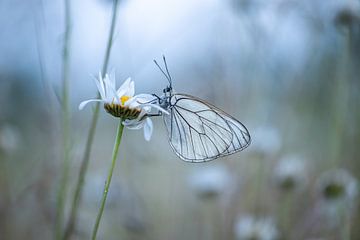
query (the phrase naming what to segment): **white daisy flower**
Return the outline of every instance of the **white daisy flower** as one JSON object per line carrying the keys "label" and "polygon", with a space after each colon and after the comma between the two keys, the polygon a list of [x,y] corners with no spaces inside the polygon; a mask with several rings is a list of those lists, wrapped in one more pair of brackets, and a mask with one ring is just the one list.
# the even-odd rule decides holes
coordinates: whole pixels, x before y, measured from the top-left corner
{"label": "white daisy flower", "polygon": [[357,205],[358,189],[358,181],[347,171],[343,169],[334,169],[321,174],[315,185],[320,198],[316,209],[318,214],[324,217],[324,223],[331,229],[337,226],[343,225],[354,213],[354,209]]}
{"label": "white daisy flower", "polygon": [[281,159],[277,164],[274,170],[274,176],[276,185],[282,190],[287,191],[295,190],[299,190],[306,185],[307,179],[308,178],[307,173],[307,169],[306,164],[304,160],[298,156],[290,155],[291,156],[286,156]]}
{"label": "white daisy flower", "polygon": [[89,102],[100,102],[104,103],[104,107],[107,112],[112,115],[124,119],[123,124],[130,129],[137,129],[144,128],[144,137],[148,142],[152,136],[153,126],[151,119],[146,116],[154,109],[158,110],[168,115],[168,112],[155,103],[156,97],[149,94],[143,94],[135,95],[135,83],[129,78],[115,91],[115,74],[106,74],[103,79],[101,73],[99,73],[99,77],[94,79],[99,92],[101,99],[91,99],[80,103],[79,110],[82,110]]}
{"label": "white daisy flower", "polygon": [[356,179],[347,171],[343,169],[335,169],[326,172],[321,175],[317,181],[316,185],[319,194],[324,201],[330,203],[343,203],[348,204],[353,203],[358,195],[358,183]]}
{"label": "white daisy flower", "polygon": [[247,215],[237,220],[234,231],[235,231],[236,239],[241,240],[274,240],[279,239],[279,233],[272,218],[267,217],[265,218],[256,218],[253,216]]}

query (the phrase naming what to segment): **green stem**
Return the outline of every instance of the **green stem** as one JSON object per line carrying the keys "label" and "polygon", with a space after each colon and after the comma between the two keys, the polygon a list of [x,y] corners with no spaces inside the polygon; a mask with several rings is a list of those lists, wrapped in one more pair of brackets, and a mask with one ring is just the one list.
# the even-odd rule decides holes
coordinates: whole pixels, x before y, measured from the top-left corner
{"label": "green stem", "polygon": [[[79,204],[81,200],[83,185],[84,185],[85,177],[88,167],[89,160],[95,134],[99,113],[100,105],[101,104],[97,103],[93,114],[85,149],[79,172],[79,177],[77,182],[75,191],[70,212],[70,216],[65,232],[64,239],[69,239],[73,232],[76,226],[76,221],[78,213]],[[118,0],[114,0],[113,11],[111,23],[105,55],[102,70],[103,78],[107,70],[113,39],[114,32],[116,20]],[[99,93],[97,98],[100,98]]]}
{"label": "green stem", "polygon": [[348,31],[345,37],[345,46],[340,55],[339,62],[338,60],[337,64],[335,84],[333,89],[334,93],[333,102],[334,100],[333,107],[334,111],[333,112],[334,115],[333,120],[333,134],[330,145],[330,157],[332,160],[333,166],[339,166],[341,160],[347,157],[343,151],[344,147],[343,143],[346,141],[345,136],[345,131],[347,128],[347,120],[349,113],[350,85],[349,81],[350,77],[349,73],[350,71],[351,60],[350,58],[351,54],[351,50],[350,46],[351,42],[350,31]]}
{"label": "green stem", "polygon": [[92,235],[92,240],[95,240],[100,222],[103,212],[105,205],[106,200],[112,177],[115,166],[116,161],[120,143],[121,141],[124,125],[122,124],[122,120],[121,118],[118,127],[116,138],[113,150],[112,157],[111,167],[110,167],[106,183],[105,184],[103,195],[101,202],[101,203],[93,230]]}
{"label": "green stem", "polygon": [[290,232],[292,222],[291,209],[293,202],[294,196],[292,192],[285,192],[286,196],[284,196],[285,199],[281,203],[279,216],[280,226],[284,235],[284,238],[287,239],[291,239],[291,230]]}
{"label": "green stem", "polygon": [[254,213],[258,213],[259,209],[259,205],[262,197],[262,193],[263,191],[262,186],[266,172],[266,168],[263,154],[259,155],[258,154],[254,160],[254,164],[256,164],[255,169],[254,183],[255,187],[254,188],[248,196],[247,198],[248,198],[247,202],[249,202],[250,206],[250,207]]}
{"label": "green stem", "polygon": [[346,211],[348,211],[348,209],[344,209],[345,213],[343,214],[344,216],[344,225],[342,229],[342,236],[341,236],[343,240],[350,240],[351,238],[351,223],[352,223],[350,214]]}
{"label": "green stem", "polygon": [[11,193],[10,189],[11,189],[9,178],[8,160],[9,160],[5,155],[4,153],[3,155],[0,148],[0,185],[2,202],[2,206],[0,206],[0,220],[3,224],[0,224],[0,236],[2,236],[6,239],[11,239],[11,233],[12,219],[12,215],[10,211],[11,209]]}
{"label": "green stem", "polygon": [[63,51],[62,59],[63,63],[62,72],[63,85],[62,96],[62,109],[63,141],[63,163],[62,174],[60,182],[60,186],[58,191],[57,200],[56,218],[55,223],[55,229],[56,239],[61,239],[62,235],[63,226],[64,210],[66,195],[68,184],[69,169],[70,159],[70,123],[69,100],[69,71],[70,65],[69,61],[70,53],[71,22],[71,15],[70,0],[64,0],[65,10],[65,29]]}

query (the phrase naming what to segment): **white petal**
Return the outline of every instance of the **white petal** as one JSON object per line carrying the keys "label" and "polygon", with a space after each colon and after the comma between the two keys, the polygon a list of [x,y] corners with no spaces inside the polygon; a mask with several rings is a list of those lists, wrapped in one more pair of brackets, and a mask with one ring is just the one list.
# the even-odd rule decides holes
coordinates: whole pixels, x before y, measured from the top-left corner
{"label": "white petal", "polygon": [[110,86],[115,89],[115,75],[112,73],[108,74],[106,74],[106,78],[109,84],[109,86]]}
{"label": "white petal", "polygon": [[131,80],[131,78],[127,78],[129,79],[126,79],[124,83],[121,85],[117,91],[117,95],[120,97],[124,96],[127,91],[127,90],[129,87]]}
{"label": "white petal", "polygon": [[[135,108],[141,105],[142,106],[147,106],[145,107],[141,107],[143,108],[147,111],[151,110],[146,108],[151,108],[151,107],[156,104],[152,104],[150,103],[157,99],[153,95],[147,94],[141,94],[137,95],[125,102],[124,106],[128,106],[131,108]],[[163,108],[162,111],[164,111]]]}
{"label": "white petal", "polygon": [[106,98],[105,93],[105,91],[102,79],[101,78],[101,73],[99,73],[99,79],[94,76],[92,76],[94,80],[99,92],[102,99],[105,99]]}
{"label": "white petal", "polygon": [[135,108],[139,106],[140,104],[138,103],[136,98],[134,97],[132,98],[131,98],[125,102],[124,106],[127,106],[131,108]]}
{"label": "white petal", "polygon": [[150,94],[139,94],[133,97],[139,100],[137,101],[141,104],[148,103],[152,102],[157,99],[156,97]]}
{"label": "white petal", "polygon": [[114,89],[116,85],[116,83],[115,70],[113,67],[110,71],[109,76],[110,79],[109,79]]}
{"label": "white petal", "polygon": [[150,118],[146,118],[144,128],[144,137],[146,141],[150,141],[152,135],[153,129],[153,124]]}
{"label": "white petal", "polygon": [[111,81],[108,74],[107,73],[103,79],[105,87],[106,97],[109,101],[110,100],[114,97],[113,92],[111,89],[114,88],[112,85]]}
{"label": "white petal", "polygon": [[110,96],[111,100],[111,102],[120,103],[120,97],[117,93],[115,89],[116,88],[110,87],[109,88],[109,89],[111,93],[109,96]]}
{"label": "white petal", "polygon": [[141,119],[143,119],[144,115],[148,113],[142,109],[142,110],[139,115],[137,119],[139,121]]}
{"label": "white petal", "polygon": [[144,126],[145,122],[146,121],[130,120],[126,120],[124,121],[123,122],[124,126],[125,126],[129,129],[136,130],[140,129]]}
{"label": "white petal", "polygon": [[81,102],[79,106],[79,110],[82,110],[88,103],[93,102],[105,102],[101,99],[92,99],[85,101]]}
{"label": "white petal", "polygon": [[155,97],[149,94],[140,94],[131,98],[127,101],[125,102],[124,106],[128,106],[132,108],[136,108],[137,107],[141,104],[148,103],[156,99]]}
{"label": "white petal", "polygon": [[118,96],[118,95],[113,84],[110,81],[108,76],[103,80],[105,81],[106,95],[106,101],[120,103],[120,96]]}
{"label": "white petal", "polygon": [[135,93],[135,86],[134,81],[130,81],[127,91],[125,93],[126,96],[133,97]]}
{"label": "white petal", "polygon": [[141,108],[144,112],[148,113],[151,112],[151,107],[149,106],[142,106]]}
{"label": "white petal", "polygon": [[169,115],[169,112],[158,105],[156,104],[142,104],[141,106],[142,108],[147,107],[155,108],[168,115]]}

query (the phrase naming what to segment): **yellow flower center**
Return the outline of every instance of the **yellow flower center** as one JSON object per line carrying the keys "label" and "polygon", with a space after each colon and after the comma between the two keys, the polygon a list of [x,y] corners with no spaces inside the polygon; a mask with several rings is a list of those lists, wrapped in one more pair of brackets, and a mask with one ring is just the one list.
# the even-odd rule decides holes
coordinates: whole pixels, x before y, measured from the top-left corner
{"label": "yellow flower center", "polygon": [[128,96],[122,96],[120,99],[122,105],[124,105],[127,100],[129,100],[130,97]]}

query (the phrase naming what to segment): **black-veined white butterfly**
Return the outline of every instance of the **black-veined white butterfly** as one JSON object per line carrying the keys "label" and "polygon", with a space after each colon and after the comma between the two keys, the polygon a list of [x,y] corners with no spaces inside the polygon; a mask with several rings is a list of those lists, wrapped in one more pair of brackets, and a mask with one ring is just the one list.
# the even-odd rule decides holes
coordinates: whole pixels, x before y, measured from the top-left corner
{"label": "black-veined white butterfly", "polygon": [[204,162],[232,154],[236,152],[241,151],[250,145],[251,139],[249,132],[243,124],[230,115],[220,109],[205,101],[196,97],[187,94],[173,93],[172,84],[172,79],[169,73],[165,57],[163,57],[165,68],[165,72],[154,59],[154,61],[170,83],[163,91],[164,95],[160,97],[155,94],[152,94],[158,99],[154,100],[163,108],[169,112],[169,114],[162,114],[162,112],[148,116],[157,116],[162,115],[168,132],[169,143],[176,154],[183,160],[189,162]]}

